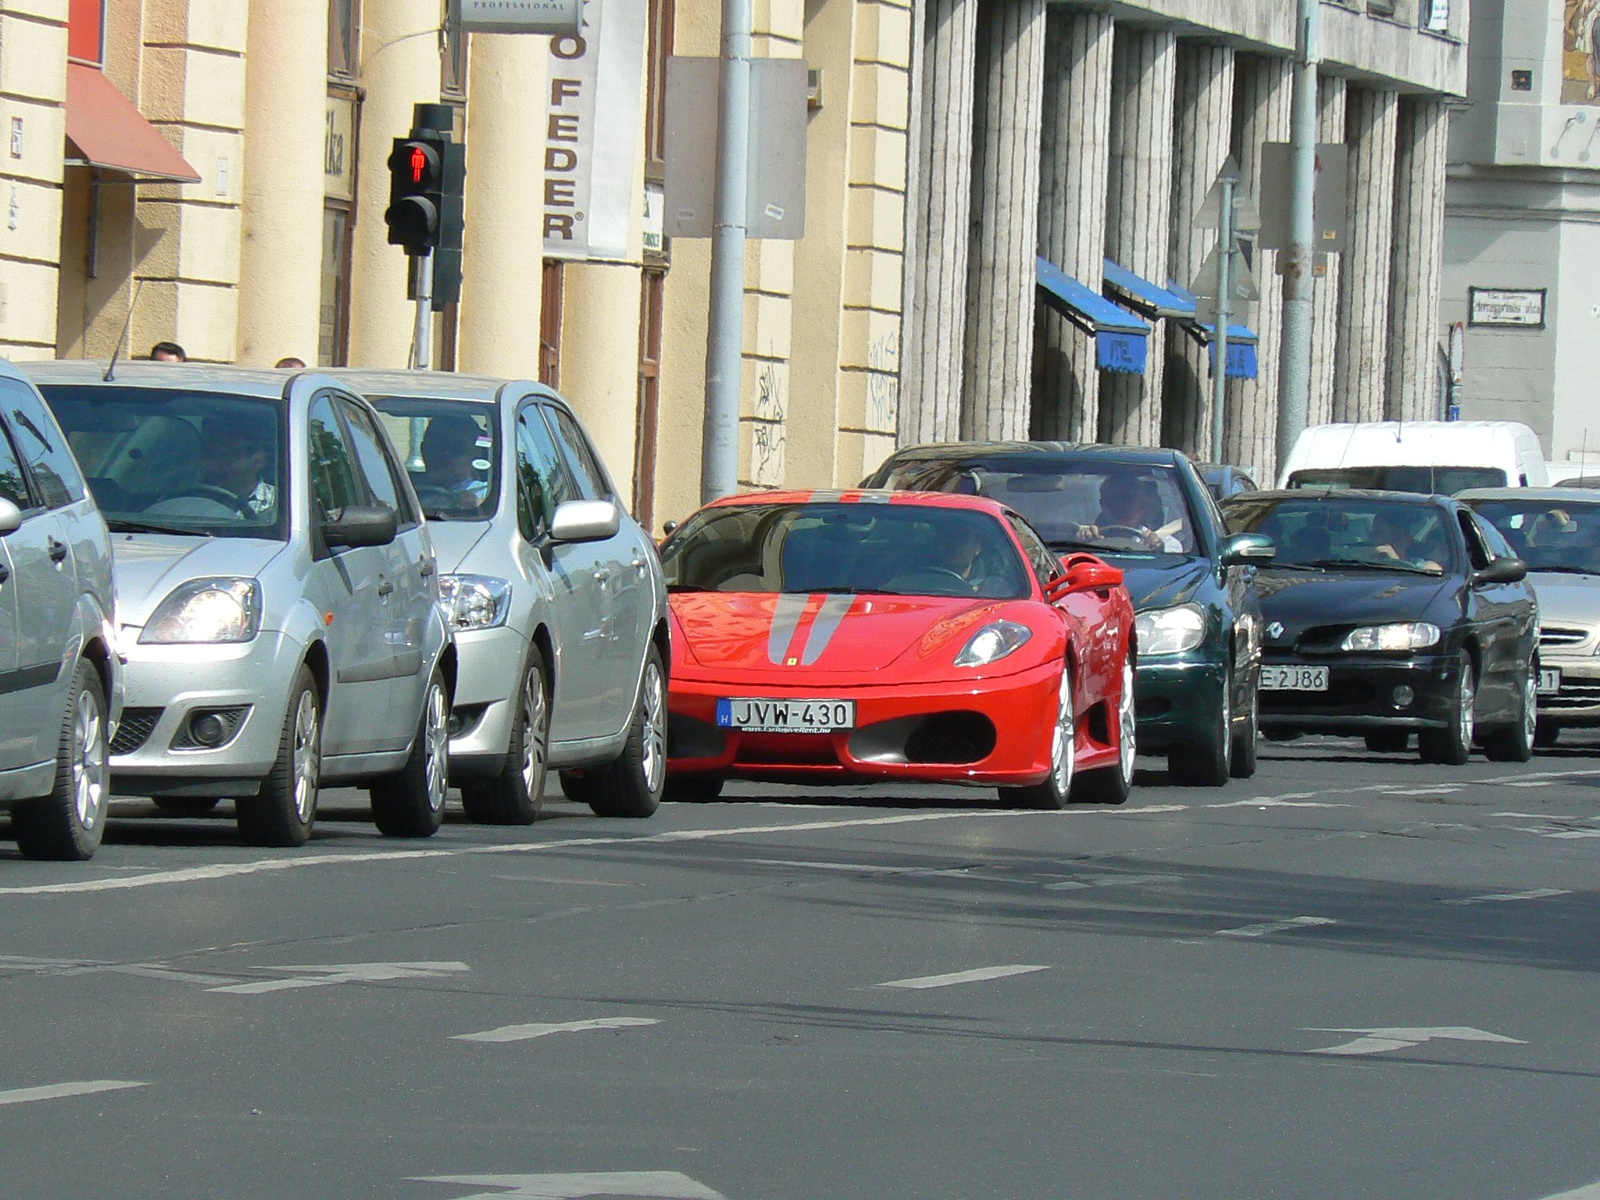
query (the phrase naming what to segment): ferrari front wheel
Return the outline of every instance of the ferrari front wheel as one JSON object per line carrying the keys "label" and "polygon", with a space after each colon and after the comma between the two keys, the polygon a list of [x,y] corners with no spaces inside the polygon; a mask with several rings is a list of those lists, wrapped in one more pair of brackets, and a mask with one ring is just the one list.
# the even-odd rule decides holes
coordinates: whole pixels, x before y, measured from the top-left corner
{"label": "ferrari front wheel", "polygon": [[1131,653],[1124,660],[1120,691],[1114,712],[1118,758],[1114,765],[1084,773],[1078,781],[1073,800],[1084,803],[1120,805],[1128,799],[1132,786],[1136,753],[1135,668]]}
{"label": "ferrari front wheel", "polygon": [[1065,808],[1071,797],[1076,765],[1076,713],[1072,669],[1064,662],[1058,688],[1058,704],[1055,724],[1051,731],[1051,771],[1044,781],[1035,785],[1001,789],[1002,797],[1025,807],[1054,810]]}

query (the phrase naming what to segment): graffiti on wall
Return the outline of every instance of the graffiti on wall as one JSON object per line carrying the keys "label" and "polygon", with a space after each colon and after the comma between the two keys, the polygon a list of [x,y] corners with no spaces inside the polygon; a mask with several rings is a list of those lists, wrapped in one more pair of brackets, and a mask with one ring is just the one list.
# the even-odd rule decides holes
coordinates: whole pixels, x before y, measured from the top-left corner
{"label": "graffiti on wall", "polygon": [[763,364],[757,376],[757,391],[752,403],[752,414],[755,419],[749,422],[751,439],[750,481],[756,485],[773,487],[781,486],[784,480],[784,461],[786,449],[786,413],[785,378],[775,362],[769,361]]}
{"label": "graffiti on wall", "polygon": [[898,404],[899,356],[899,333],[880,335],[869,347],[868,362],[871,372],[868,378],[868,427],[877,432],[893,432],[896,427]]}
{"label": "graffiti on wall", "polygon": [[1565,0],[1564,43],[1562,94],[1562,103],[1600,104],[1600,0]]}

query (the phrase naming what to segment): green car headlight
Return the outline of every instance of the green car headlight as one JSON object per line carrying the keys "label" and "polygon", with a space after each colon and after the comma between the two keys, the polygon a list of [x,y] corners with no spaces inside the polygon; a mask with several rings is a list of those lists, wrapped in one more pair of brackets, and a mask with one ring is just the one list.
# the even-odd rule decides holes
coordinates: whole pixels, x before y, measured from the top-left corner
{"label": "green car headlight", "polygon": [[1341,650],[1359,652],[1404,652],[1427,648],[1437,644],[1442,633],[1436,625],[1425,622],[1404,622],[1362,627],[1352,630],[1341,642]]}
{"label": "green car headlight", "polygon": [[1205,609],[1199,604],[1187,603],[1163,609],[1151,610],[1137,614],[1135,623],[1139,657],[1180,654],[1194,649],[1203,641],[1207,623]]}

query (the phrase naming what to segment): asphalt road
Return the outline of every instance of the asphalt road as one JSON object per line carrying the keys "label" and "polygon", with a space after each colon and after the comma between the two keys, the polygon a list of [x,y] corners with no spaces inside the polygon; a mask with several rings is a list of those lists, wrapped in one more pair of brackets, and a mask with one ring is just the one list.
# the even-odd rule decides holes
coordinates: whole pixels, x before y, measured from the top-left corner
{"label": "asphalt road", "polygon": [[103,849],[88,865],[30,863],[0,849],[0,1197],[416,1198],[633,1196],[741,1200],[950,1198],[1369,1197],[1524,1200],[1600,1194],[1600,740],[1543,754],[1527,766],[1430,767],[1328,738],[1265,746],[1258,778],[1220,790],[1172,788],[1152,769],[1125,808],[1019,814],[981,792],[743,787],[715,805],[668,804],[649,822],[603,821],[554,796],[536,827],[506,831],[451,821],[429,842],[386,841],[364,822],[357,793],[328,794],[312,845],[294,853],[243,848],[229,819],[156,819],[145,802],[118,802]]}

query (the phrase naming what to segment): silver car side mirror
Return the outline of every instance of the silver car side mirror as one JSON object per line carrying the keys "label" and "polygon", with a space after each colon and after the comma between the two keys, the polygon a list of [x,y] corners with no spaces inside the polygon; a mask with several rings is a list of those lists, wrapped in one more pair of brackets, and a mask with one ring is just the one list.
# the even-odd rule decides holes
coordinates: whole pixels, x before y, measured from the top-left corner
{"label": "silver car side mirror", "polygon": [[574,500],[561,503],[556,509],[551,522],[549,539],[556,543],[573,543],[605,540],[617,534],[620,527],[620,513],[615,502],[608,500]]}
{"label": "silver car side mirror", "polygon": [[16,531],[22,523],[22,513],[10,499],[0,498],[0,538]]}

